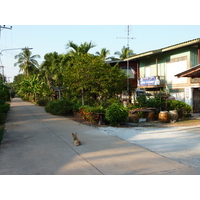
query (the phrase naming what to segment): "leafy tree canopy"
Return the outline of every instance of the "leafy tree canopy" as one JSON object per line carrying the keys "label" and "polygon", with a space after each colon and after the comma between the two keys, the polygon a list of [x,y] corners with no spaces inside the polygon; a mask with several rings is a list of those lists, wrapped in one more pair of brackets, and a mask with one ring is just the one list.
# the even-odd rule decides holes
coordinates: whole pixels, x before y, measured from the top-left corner
{"label": "leafy tree canopy", "polygon": [[116,95],[117,94],[121,93],[126,76],[124,72],[120,69],[116,67],[110,67],[110,65],[105,64],[103,60],[100,57],[92,55],[86,54],[81,54],[83,55],[75,56],[73,60],[72,59],[73,66],[68,68],[67,73],[67,78],[66,80],[69,87],[71,91],[76,91],[76,93],[80,95],[82,92],[82,98],[84,99],[85,97],[94,99],[97,101],[106,98],[112,97]]}

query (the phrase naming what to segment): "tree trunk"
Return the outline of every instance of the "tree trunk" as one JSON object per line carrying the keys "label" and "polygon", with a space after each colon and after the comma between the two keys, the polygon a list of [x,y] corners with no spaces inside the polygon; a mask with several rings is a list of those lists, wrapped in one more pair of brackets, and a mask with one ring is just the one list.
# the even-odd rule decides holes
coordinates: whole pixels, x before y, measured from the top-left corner
{"label": "tree trunk", "polygon": [[61,89],[59,84],[58,86],[58,90],[59,96],[59,100],[61,100]]}
{"label": "tree trunk", "polygon": [[84,88],[82,88],[82,105],[84,105]]}

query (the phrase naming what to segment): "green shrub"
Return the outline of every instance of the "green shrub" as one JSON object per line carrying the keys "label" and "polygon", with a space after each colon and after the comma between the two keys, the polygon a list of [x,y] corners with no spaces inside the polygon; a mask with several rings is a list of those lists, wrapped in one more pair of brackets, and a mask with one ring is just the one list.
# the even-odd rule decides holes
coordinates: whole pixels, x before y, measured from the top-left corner
{"label": "green shrub", "polygon": [[1,99],[0,100],[0,105],[4,105],[5,103],[5,101]]}
{"label": "green shrub", "polygon": [[168,100],[167,105],[167,110],[182,110],[184,114],[184,115],[190,113],[192,111],[192,107],[187,104],[184,102],[176,100]]}
{"label": "green shrub", "polygon": [[3,104],[5,105],[0,105],[0,124],[4,124],[6,119],[6,115],[8,115],[6,113],[8,112],[10,108],[10,104]]}
{"label": "green shrub", "polygon": [[0,111],[3,113],[7,113],[8,112],[10,108],[10,104],[2,104],[4,105],[0,105]]}
{"label": "green shrub", "polygon": [[47,99],[41,99],[36,102],[39,106],[46,106],[46,104],[47,104],[49,100]]}
{"label": "green shrub", "polygon": [[52,100],[54,101],[50,101],[47,103],[45,108],[46,112],[51,113],[54,115],[66,115],[71,114],[73,110],[73,106],[71,102],[67,100]]}
{"label": "green shrub", "polygon": [[100,115],[99,117],[99,113],[105,113],[105,109],[101,106],[97,106],[93,107],[86,105],[82,106],[81,106],[79,110],[81,115],[82,115],[82,117],[88,121],[95,123],[98,123],[99,119]]}
{"label": "green shrub", "polygon": [[111,125],[117,125],[119,123],[123,123],[127,120],[128,114],[128,109],[126,108],[122,105],[115,103],[114,103],[111,105],[106,109],[105,118],[109,123]]}
{"label": "green shrub", "polygon": [[134,106],[134,108],[149,107],[151,107],[159,109],[167,109],[165,108],[166,102],[166,101],[162,96],[161,98],[160,94],[154,94],[154,96],[148,97],[150,96],[142,95],[138,97],[137,98],[137,102]]}
{"label": "green shrub", "polygon": [[137,103],[136,104],[138,108],[141,107],[146,107],[147,99],[148,98],[144,95],[140,95],[142,96],[138,96],[137,99]]}
{"label": "green shrub", "polygon": [[114,103],[121,104],[121,103],[120,99],[116,98],[112,98],[102,101],[101,105],[105,108],[106,108],[113,104]]}
{"label": "green shrub", "polygon": [[80,110],[81,104],[79,103],[74,103],[73,106],[73,110],[74,112],[78,112]]}

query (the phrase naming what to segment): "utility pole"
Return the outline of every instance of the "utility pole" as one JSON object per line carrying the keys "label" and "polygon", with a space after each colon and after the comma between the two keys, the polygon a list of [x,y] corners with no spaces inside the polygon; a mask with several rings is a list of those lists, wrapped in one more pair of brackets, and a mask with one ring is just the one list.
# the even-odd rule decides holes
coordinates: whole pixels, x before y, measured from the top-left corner
{"label": "utility pole", "polygon": [[4,78],[4,66],[0,66],[2,69],[2,78]]}
{"label": "utility pole", "polygon": [[12,29],[12,26],[8,27],[4,26],[6,25],[1,26],[0,24],[0,28],[5,29]]}
{"label": "utility pole", "polygon": [[[127,37],[117,37],[117,39],[127,39],[127,48],[129,51],[129,40],[132,39],[137,39],[133,37],[129,37],[130,30],[130,26],[128,24],[127,26]],[[129,80],[128,76],[129,68],[129,60],[127,60],[127,92],[129,97]]]}
{"label": "utility pole", "polygon": [[10,83],[10,78],[13,78],[11,77],[6,77],[7,79],[7,83]]}
{"label": "utility pole", "polygon": [[2,25],[4,26],[0,25],[0,39],[1,37],[1,30],[4,29],[10,29],[11,31],[12,27],[13,26],[7,27],[4,25]]}
{"label": "utility pole", "polygon": [[[2,26],[1,24],[0,26],[0,40],[1,38],[1,30],[4,29],[10,29],[11,31],[12,27],[13,26],[7,27],[4,25]],[[2,69],[2,77],[4,77],[4,66],[0,66]],[[0,61],[2,65],[1,58],[0,56]],[[1,56],[1,52],[0,55]]]}

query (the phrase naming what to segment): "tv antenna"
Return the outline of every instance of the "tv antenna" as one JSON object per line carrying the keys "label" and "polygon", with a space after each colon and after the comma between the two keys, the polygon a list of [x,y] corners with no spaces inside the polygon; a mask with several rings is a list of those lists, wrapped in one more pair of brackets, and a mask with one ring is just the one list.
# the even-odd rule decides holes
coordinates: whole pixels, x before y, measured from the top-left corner
{"label": "tv antenna", "polygon": [[[117,37],[117,39],[127,39],[127,48],[129,51],[129,40],[132,39],[137,39],[133,37],[130,37],[130,27],[131,26],[127,25],[127,37]],[[129,95],[129,80],[128,76],[129,72],[129,60],[127,60],[127,92],[128,94],[126,95]],[[128,59],[128,54],[127,57]]]}
{"label": "tv antenna", "polygon": [[117,37],[117,39],[127,39],[127,48],[129,48],[129,40],[132,39],[137,39],[133,37],[128,36],[130,35],[130,25],[127,25],[127,37]]}

